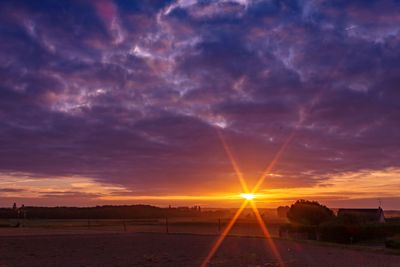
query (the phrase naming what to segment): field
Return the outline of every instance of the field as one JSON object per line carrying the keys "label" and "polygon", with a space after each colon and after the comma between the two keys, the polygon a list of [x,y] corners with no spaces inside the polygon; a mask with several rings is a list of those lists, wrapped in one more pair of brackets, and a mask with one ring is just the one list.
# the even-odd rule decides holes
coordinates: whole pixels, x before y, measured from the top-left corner
{"label": "field", "polygon": [[[168,235],[164,220],[141,221],[125,220],[37,220],[26,222],[24,227],[12,228],[0,228],[0,266],[137,266],[199,266],[216,238],[218,233],[218,222],[206,221],[170,221],[168,227]],[[400,256],[392,254],[382,248],[370,248],[343,246],[323,243],[275,239],[274,242],[281,254],[283,262],[285,267],[310,266],[368,266],[376,266],[389,267],[400,266]],[[233,229],[232,234],[225,241],[211,262],[208,266],[280,266],[255,224],[250,222],[242,221]],[[270,229],[273,236],[277,234],[277,226],[271,225]]]}
{"label": "field", "polygon": [[[108,220],[103,219],[99,220],[6,220],[7,219],[0,220],[0,226],[7,226],[9,227],[0,227],[0,234],[4,235],[18,233],[23,233],[27,235],[42,233],[66,233],[79,231],[83,231],[87,233],[114,233],[127,232],[134,233],[141,232],[170,233],[185,233],[215,235],[218,234],[224,227],[227,223],[229,219],[191,218],[169,218],[167,226],[166,219],[152,219]],[[234,226],[230,234],[240,236],[263,236],[262,232],[254,220],[246,220],[242,219]],[[278,233],[279,223],[272,223],[268,227],[272,236],[278,237]],[[9,226],[20,224],[18,229]]]}

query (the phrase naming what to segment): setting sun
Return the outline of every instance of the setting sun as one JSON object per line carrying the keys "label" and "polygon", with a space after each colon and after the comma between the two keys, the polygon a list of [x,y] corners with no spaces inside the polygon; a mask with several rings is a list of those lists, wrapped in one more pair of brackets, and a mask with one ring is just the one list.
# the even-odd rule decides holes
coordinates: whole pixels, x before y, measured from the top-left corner
{"label": "setting sun", "polygon": [[400,89],[400,0],[365,1],[321,0],[184,0],[131,1],[113,0],[59,1],[0,0],[0,266],[126,266],[189,266],[202,267],[261,266],[400,267]]}
{"label": "setting sun", "polygon": [[240,196],[245,199],[248,200],[252,200],[256,197],[255,194],[247,193],[242,193]]}

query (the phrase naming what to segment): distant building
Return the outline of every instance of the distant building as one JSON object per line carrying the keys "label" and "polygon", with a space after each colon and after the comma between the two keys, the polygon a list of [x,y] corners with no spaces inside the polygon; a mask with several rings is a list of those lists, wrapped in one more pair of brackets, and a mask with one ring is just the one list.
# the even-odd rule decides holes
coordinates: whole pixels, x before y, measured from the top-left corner
{"label": "distant building", "polygon": [[380,207],[376,209],[339,209],[337,215],[339,217],[352,216],[357,217],[366,222],[373,222],[384,223],[385,221],[383,209]]}

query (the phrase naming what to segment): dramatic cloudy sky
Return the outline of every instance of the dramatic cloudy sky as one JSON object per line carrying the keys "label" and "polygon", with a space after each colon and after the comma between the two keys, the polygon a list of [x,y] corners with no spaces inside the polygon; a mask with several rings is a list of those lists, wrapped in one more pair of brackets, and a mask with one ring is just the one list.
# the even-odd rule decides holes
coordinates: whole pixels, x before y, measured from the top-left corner
{"label": "dramatic cloudy sky", "polygon": [[230,148],[249,184],[253,184],[287,140],[287,146],[259,192],[264,206],[274,206],[300,198],[315,199],[331,206],[377,206],[379,197],[385,208],[400,208],[400,23],[400,1],[246,0],[110,1],[43,1],[0,1],[0,206],[8,206],[15,202],[36,205],[91,205],[109,203],[146,203],[162,205],[199,204],[213,206],[236,205],[236,195],[242,191],[219,137],[218,132]]}

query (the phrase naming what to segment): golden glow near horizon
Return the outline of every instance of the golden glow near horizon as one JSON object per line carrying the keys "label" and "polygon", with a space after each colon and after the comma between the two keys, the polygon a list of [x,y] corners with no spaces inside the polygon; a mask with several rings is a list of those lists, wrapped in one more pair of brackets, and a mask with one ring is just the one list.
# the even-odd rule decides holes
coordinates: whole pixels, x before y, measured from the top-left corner
{"label": "golden glow near horizon", "polygon": [[[93,200],[119,202],[140,200],[144,202],[148,200],[161,205],[165,204],[165,202],[177,200],[182,204],[184,200],[189,205],[193,203],[197,204],[199,201],[206,206],[210,203],[218,202],[220,207],[236,205],[243,197],[240,193],[234,194],[228,194],[222,191],[186,195],[174,194],[144,195],[137,195],[129,194],[129,190],[121,186],[106,185],[87,178],[69,177],[46,179],[35,179],[28,177],[6,177],[2,176],[0,179],[0,186],[4,188],[13,188],[14,190],[0,192],[0,197],[20,198],[39,198],[52,193],[72,192],[77,192],[85,194],[93,194]],[[348,200],[370,198],[376,198],[397,197],[400,189],[400,181],[398,178],[400,174],[400,169],[388,169],[380,171],[366,171],[352,172],[334,175],[320,183],[310,186],[302,186],[283,188],[264,188],[257,192],[256,198],[257,202],[261,203],[265,202],[265,205],[272,207],[283,204],[289,204],[297,199],[306,198],[311,198],[317,200]]]}
{"label": "golden glow near horizon", "polygon": [[[149,194],[137,195],[127,188],[120,185],[107,184],[99,182],[93,179],[84,177],[33,178],[27,174],[17,173],[9,174],[0,174],[0,187],[13,189],[0,191],[0,198],[15,198],[34,199],[47,198],[52,195],[62,195],[62,193],[76,192],[88,197],[97,204],[113,203],[114,204],[140,201],[143,204],[166,205],[178,203],[182,205],[197,205],[217,207],[237,207],[244,198],[239,191],[241,186],[229,188],[237,194],[228,193],[223,189],[217,188],[212,192],[203,192],[183,194],[161,194],[155,195]],[[326,179],[311,186],[293,186],[285,188],[262,188],[257,192],[255,201],[266,207],[275,207],[281,205],[289,205],[298,199],[311,199],[319,201],[348,201],[360,199],[387,198],[397,197],[400,189],[400,168],[388,168],[383,170],[364,170],[328,175]],[[85,203],[76,203],[76,205],[85,205]],[[243,194],[251,193],[243,190]]]}

